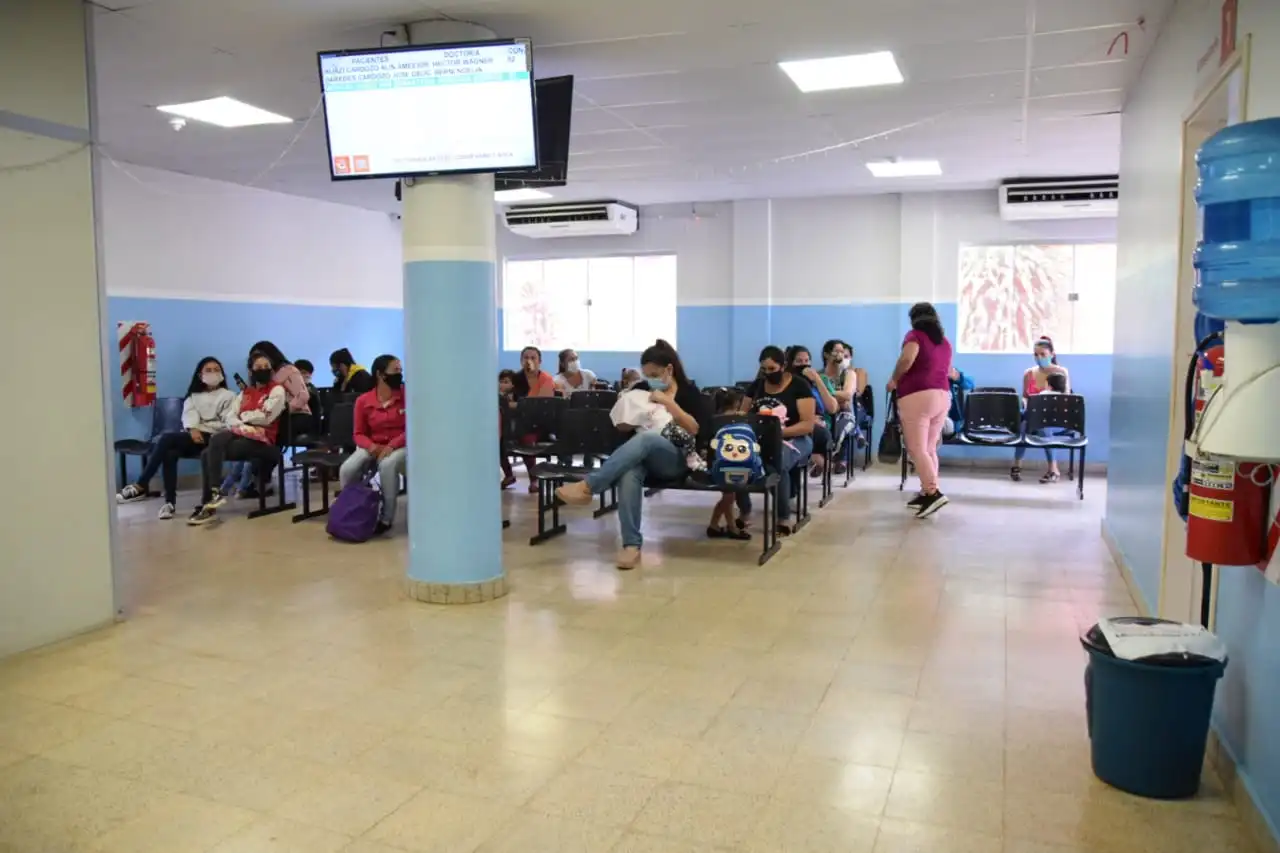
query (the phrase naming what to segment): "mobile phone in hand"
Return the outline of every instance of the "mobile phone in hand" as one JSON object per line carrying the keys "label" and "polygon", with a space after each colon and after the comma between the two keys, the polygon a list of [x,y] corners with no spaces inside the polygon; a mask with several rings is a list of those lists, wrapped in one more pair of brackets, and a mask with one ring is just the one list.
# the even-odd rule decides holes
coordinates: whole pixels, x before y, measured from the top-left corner
{"label": "mobile phone in hand", "polygon": [[247,384],[240,374],[238,372],[234,374],[233,378],[236,384],[241,392],[247,388]]}

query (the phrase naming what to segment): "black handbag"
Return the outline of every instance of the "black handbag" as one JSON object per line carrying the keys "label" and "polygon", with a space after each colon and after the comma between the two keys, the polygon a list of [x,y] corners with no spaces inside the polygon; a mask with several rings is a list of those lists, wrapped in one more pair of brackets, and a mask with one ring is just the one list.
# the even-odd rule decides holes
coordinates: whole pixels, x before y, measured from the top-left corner
{"label": "black handbag", "polygon": [[890,391],[886,413],[886,419],[879,442],[878,451],[878,459],[880,463],[888,465],[899,463],[903,453],[903,444],[901,428],[898,415],[896,394]]}

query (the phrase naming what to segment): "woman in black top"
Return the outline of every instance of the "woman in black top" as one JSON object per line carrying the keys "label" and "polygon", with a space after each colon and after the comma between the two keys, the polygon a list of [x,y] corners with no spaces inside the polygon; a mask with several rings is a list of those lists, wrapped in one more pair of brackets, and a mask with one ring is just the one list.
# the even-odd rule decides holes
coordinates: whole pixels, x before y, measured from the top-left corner
{"label": "woman in black top", "polygon": [[763,415],[771,415],[781,419],[783,440],[778,501],[779,533],[789,535],[793,530],[791,523],[791,472],[799,466],[806,463],[813,451],[812,434],[817,423],[816,405],[811,384],[804,377],[787,370],[785,353],[777,346],[767,346],[761,352],[759,358],[760,376],[746,395],[744,410]]}
{"label": "woman in black top", "polygon": [[[635,568],[640,559],[643,486],[646,476],[661,480],[681,479],[687,472],[686,455],[657,428],[637,433],[582,482],[565,486],[557,490],[557,496],[567,504],[584,505],[591,503],[593,496],[618,486],[618,516],[623,547],[617,558],[617,568],[626,570]],[[698,433],[701,420],[706,418],[704,396],[688,378],[676,351],[669,343],[659,340],[641,355],[641,368],[652,402],[662,406],[670,414],[672,423],[694,436]]]}

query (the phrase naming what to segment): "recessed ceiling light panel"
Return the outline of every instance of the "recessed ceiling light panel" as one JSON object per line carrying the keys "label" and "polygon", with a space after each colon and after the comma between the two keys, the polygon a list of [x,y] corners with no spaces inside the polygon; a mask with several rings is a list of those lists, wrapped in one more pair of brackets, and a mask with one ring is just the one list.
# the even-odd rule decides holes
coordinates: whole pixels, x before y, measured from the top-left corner
{"label": "recessed ceiling light panel", "polygon": [[800,90],[805,93],[898,84],[904,83],[904,78],[891,51],[881,51],[872,53],[805,60],[779,62],[779,66],[791,79]]}
{"label": "recessed ceiling light panel", "polygon": [[511,203],[538,200],[552,198],[551,194],[543,191],[530,188],[520,188],[518,189],[498,191],[494,193],[495,201],[501,203]]}
{"label": "recessed ceiling light panel", "polygon": [[260,125],[292,123],[293,119],[245,103],[230,97],[224,96],[200,101],[178,104],[157,106],[158,110],[165,113],[226,128],[235,128]]}
{"label": "recessed ceiling light panel", "polygon": [[875,178],[897,178],[939,176],[943,173],[939,160],[886,160],[867,162],[867,167]]}

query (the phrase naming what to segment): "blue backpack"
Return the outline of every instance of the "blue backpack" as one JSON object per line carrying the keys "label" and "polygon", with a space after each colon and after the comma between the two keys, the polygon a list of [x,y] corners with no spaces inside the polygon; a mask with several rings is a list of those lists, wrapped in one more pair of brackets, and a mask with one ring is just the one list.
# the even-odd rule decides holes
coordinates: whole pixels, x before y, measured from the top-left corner
{"label": "blue backpack", "polygon": [[711,480],[715,485],[729,487],[746,486],[759,481],[764,475],[764,467],[757,437],[753,428],[748,423],[732,423],[719,428],[711,441]]}

